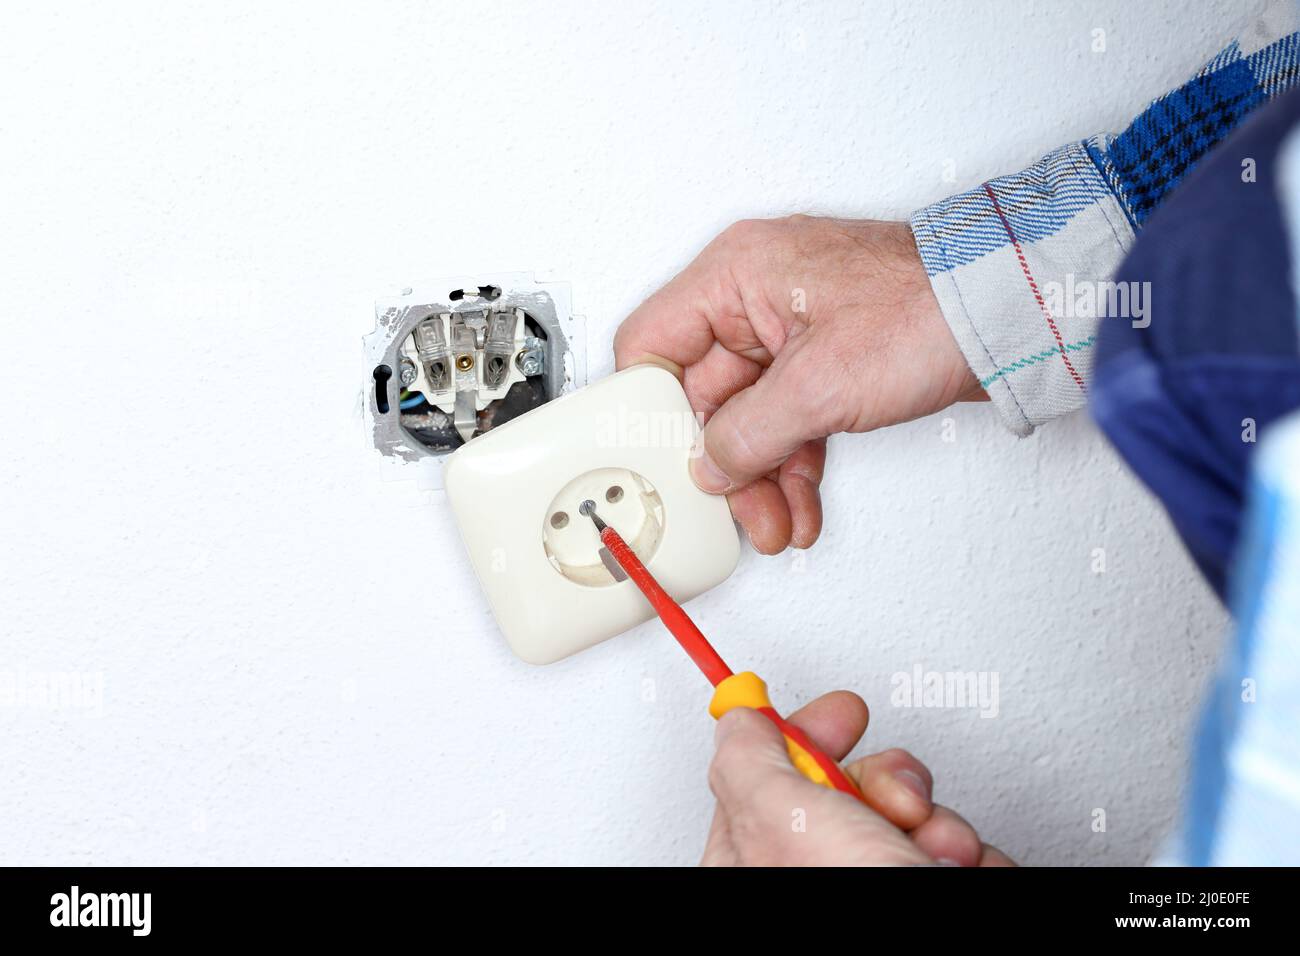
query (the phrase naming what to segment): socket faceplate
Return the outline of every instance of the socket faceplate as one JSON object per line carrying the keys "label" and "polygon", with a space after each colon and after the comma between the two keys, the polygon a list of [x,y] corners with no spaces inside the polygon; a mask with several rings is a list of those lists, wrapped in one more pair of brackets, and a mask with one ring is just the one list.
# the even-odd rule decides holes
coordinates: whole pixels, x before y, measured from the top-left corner
{"label": "socket faceplate", "polygon": [[[631,580],[609,581],[589,565],[600,544],[594,525],[576,511],[582,496],[595,499],[598,512],[630,542],[644,538],[637,552],[650,571],[677,601],[686,601],[722,582],[732,573],[739,557],[739,539],[725,498],[702,493],[690,478],[687,461],[699,426],[678,380],[660,367],[632,367],[491,430],[458,449],[449,457],[444,475],[448,498],[475,571],[500,628],[516,655],[531,663],[550,663],[624,632],[655,614]],[[630,475],[642,483],[633,489],[612,480]],[[617,502],[604,497],[617,485],[623,494]],[[653,513],[656,526],[647,536],[646,518]],[[559,510],[566,514],[559,527],[550,524]],[[646,496],[637,506],[631,494]]]}

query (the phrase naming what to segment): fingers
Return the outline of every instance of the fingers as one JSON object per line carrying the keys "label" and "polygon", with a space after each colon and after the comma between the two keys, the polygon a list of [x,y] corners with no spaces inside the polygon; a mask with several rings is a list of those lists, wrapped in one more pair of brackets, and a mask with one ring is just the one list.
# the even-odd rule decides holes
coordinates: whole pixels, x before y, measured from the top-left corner
{"label": "fingers", "polygon": [[[733,721],[730,713],[718,723],[719,748],[710,772],[710,783],[723,807],[749,799],[753,790],[763,784],[770,786],[774,777],[798,777],[789,762],[782,735],[767,720],[753,711]],[[868,805],[895,826],[905,831],[928,823],[936,810],[930,798],[933,782],[928,768],[905,750],[893,749],[858,760],[844,769],[857,783]],[[868,717],[866,705],[854,694],[836,691],[812,702],[790,718],[834,759],[843,759],[865,730]],[[964,860],[963,847],[940,842],[935,845],[949,849]],[[942,840],[948,832],[937,828],[935,840]]]}
{"label": "fingers", "polygon": [[732,810],[750,801],[761,788],[770,788],[784,779],[795,782],[801,779],[789,760],[783,735],[769,720],[753,709],[741,707],[724,714],[717,724],[715,731],[716,752],[709,771],[710,786],[725,810]]}
{"label": "fingers", "polygon": [[858,785],[868,805],[900,829],[910,830],[923,824],[930,819],[935,808],[931,800],[933,780],[927,767],[907,751],[895,748],[860,759],[845,767],[845,771]]}
{"label": "fingers", "polygon": [[[766,717],[745,707],[724,714],[717,727],[718,748],[710,768],[710,785],[718,799],[720,815],[725,815],[729,845],[739,863],[759,865],[917,865],[932,862],[900,828],[854,799],[805,779],[790,763],[784,737]],[[823,740],[836,754],[849,744],[865,720],[865,707],[850,694],[834,694],[820,699],[800,714],[800,722],[810,722],[829,735]],[[710,859],[726,858],[719,850]]]}
{"label": "fingers", "polygon": [[700,416],[702,425],[735,393],[754,384],[762,373],[764,367],[757,362],[731,351],[715,341],[702,358],[685,369],[683,375],[683,385],[691,408]]}
{"label": "fingers", "polygon": [[732,514],[745,530],[755,550],[766,555],[775,555],[792,545],[797,548],[809,548],[819,537],[822,524],[822,512],[819,486],[825,459],[825,442],[809,442],[793,455],[777,473],[775,479],[766,476],[726,495]]}
{"label": "fingers", "polygon": [[713,331],[697,297],[684,279],[691,266],[649,298],[622,323],[614,336],[615,367],[620,370],[632,365],[649,362],[667,367],[681,378],[683,369],[702,359],[714,341]]}
{"label": "fingers", "polygon": [[960,816],[946,807],[936,805],[929,819],[915,828],[911,834],[914,843],[922,850],[941,864],[971,867],[980,865],[984,852],[984,846],[974,828]]}
{"label": "fingers", "polygon": [[733,516],[745,530],[754,548],[761,554],[770,555],[778,554],[788,546],[791,540],[793,527],[789,504],[778,483],[768,478],[761,478],[726,496]]}
{"label": "fingers", "polygon": [[703,491],[718,494],[729,492],[777,469],[807,442],[825,437],[829,433],[822,428],[823,410],[808,402],[809,385],[799,372],[799,348],[789,347],[780,353],[772,364],[754,384],[736,393],[721,406],[706,423],[691,461],[692,478]]}
{"label": "fingers", "polygon": [[[844,768],[861,790],[867,807],[810,784],[790,764],[783,734],[765,717],[749,708],[737,708],[722,717],[716,731],[717,749],[708,778],[719,803],[702,862],[706,864],[757,863],[935,863],[958,866],[1015,866],[1003,852],[981,841],[974,828],[951,809],[932,803],[933,780],[927,767],[909,753],[897,748],[863,758]],[[833,760],[842,760],[865,732],[869,715],[863,699],[847,691],[835,691],[809,703],[788,718]],[[791,813],[801,814],[801,826],[790,827]]]}
{"label": "fingers", "polygon": [[[772,722],[755,710],[741,707],[727,713],[719,720],[716,731],[717,749],[709,771],[709,783],[718,800],[718,816],[725,818],[730,849],[738,863],[746,865],[807,865],[852,863],[859,854],[881,853],[885,862],[913,855],[923,863],[924,858],[903,833],[850,798],[806,780],[790,763],[785,738]],[[827,695],[812,709],[811,720],[839,739],[828,742],[843,746],[856,733],[864,713],[846,695]],[[725,859],[727,854],[720,849],[710,859]]]}
{"label": "fingers", "polygon": [[[678,275],[635,310],[616,332],[614,346],[617,368],[648,361],[666,368],[681,380],[693,409],[707,420],[699,446],[705,454],[693,456],[691,466],[697,485],[713,493],[735,493],[764,477],[772,480],[730,500],[735,515],[760,553],[776,554],[792,544],[807,548],[819,536],[822,518],[819,485],[824,459],[824,443],[803,449],[807,440],[820,438],[817,411],[802,408],[808,385],[795,374],[784,323],[762,307],[756,320],[739,287],[733,266],[762,250],[773,224],[740,223],[724,232]],[[777,362],[772,358],[778,350],[787,354]]]}
{"label": "fingers", "polygon": [[1014,861],[1001,851],[987,844],[982,844],[982,855],[979,864],[982,867],[1013,867],[1017,865]]}
{"label": "fingers", "polygon": [[847,691],[833,691],[812,701],[791,715],[787,720],[806,733],[813,742],[829,756],[836,761],[842,760],[860,740],[868,725],[869,713],[866,703],[857,694]]}
{"label": "fingers", "polygon": [[916,846],[939,864],[962,866],[1015,866],[1014,862],[999,850],[982,842],[972,825],[951,809],[932,803],[933,780],[928,768],[908,752],[900,749],[893,749],[858,760],[846,767],[846,773],[856,781],[868,804],[892,824],[907,831]]}
{"label": "fingers", "polygon": [[792,535],[789,543],[795,548],[808,549],[819,537],[822,525],[822,511],[820,489],[826,459],[826,440],[820,439],[805,444],[780,466],[777,482],[784,495],[791,517]]}
{"label": "fingers", "polygon": [[640,362],[670,363],[680,369],[689,367],[703,358],[715,340],[728,350],[765,365],[772,357],[747,320],[743,302],[731,274],[730,256],[735,244],[725,241],[725,233],[706,248],[682,271],[629,315],[616,332],[614,343],[616,366],[619,370]]}

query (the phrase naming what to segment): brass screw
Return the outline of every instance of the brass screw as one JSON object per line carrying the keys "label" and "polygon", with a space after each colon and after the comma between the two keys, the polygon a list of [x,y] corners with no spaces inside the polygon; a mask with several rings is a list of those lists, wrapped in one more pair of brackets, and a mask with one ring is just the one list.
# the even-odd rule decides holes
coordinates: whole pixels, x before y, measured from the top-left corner
{"label": "brass screw", "polygon": [[463,372],[471,370],[474,366],[474,356],[470,354],[461,354],[456,357],[456,366],[458,370]]}

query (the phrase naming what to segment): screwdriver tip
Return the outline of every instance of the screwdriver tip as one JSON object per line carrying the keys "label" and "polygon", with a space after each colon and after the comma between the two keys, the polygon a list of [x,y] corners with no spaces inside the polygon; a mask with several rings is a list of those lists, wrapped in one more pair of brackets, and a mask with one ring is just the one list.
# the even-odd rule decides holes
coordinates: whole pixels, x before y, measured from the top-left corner
{"label": "screwdriver tip", "polygon": [[590,517],[598,530],[603,531],[606,525],[595,512],[595,502],[590,499],[586,499],[579,505],[579,513],[586,516]]}

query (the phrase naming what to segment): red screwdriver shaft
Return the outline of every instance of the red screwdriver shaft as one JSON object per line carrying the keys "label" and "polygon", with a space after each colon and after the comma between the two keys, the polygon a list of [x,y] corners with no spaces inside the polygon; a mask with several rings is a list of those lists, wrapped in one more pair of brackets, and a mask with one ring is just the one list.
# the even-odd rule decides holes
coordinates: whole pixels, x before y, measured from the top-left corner
{"label": "red screwdriver shaft", "polygon": [[715,688],[733,673],[689,616],[663,589],[619,533],[601,520],[601,515],[595,514],[595,501],[584,501],[577,511],[589,517],[601,535],[601,542],[641,591],[682,649]]}
{"label": "red screwdriver shaft", "polygon": [[[595,513],[593,501],[587,500],[579,508],[580,513],[591,518],[599,532],[603,544],[651,604],[667,628],[691,659],[715,687],[735,675],[686,613],[657,582],[621,536]],[[755,709],[769,719],[784,734],[793,764],[803,774],[834,789],[844,792],[865,803],[865,798],[836,762],[819,749],[805,733],[781,717],[768,701],[763,689],[761,701],[755,701]],[[821,779],[795,758],[799,750],[820,769]],[[742,675],[758,680],[754,674]]]}
{"label": "red screwdriver shaft", "polygon": [[592,512],[590,516],[597,524],[602,542],[651,604],[669,630],[691,659],[714,686],[732,675],[731,670],[687,614],[662,588],[619,534]]}

